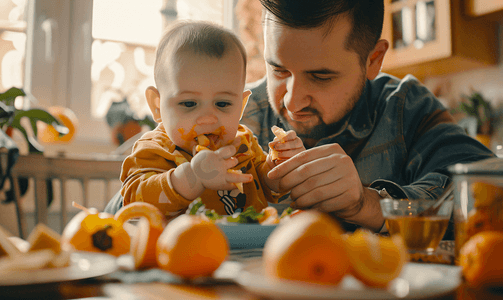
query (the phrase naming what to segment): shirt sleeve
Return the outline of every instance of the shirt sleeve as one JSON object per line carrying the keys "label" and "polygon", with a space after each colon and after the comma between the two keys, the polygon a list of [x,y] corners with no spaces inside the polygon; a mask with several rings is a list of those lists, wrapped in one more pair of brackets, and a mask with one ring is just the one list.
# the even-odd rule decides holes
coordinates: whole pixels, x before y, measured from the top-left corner
{"label": "shirt sleeve", "polygon": [[145,144],[135,145],[135,148],[132,154],[126,158],[123,164],[121,178],[123,184],[121,189],[121,193],[124,198],[124,205],[134,202],[147,202],[157,207],[167,216],[175,215],[186,209],[191,202],[180,195],[174,190],[169,177],[176,167],[175,162],[165,159],[163,156],[164,149],[156,147],[152,148]]}
{"label": "shirt sleeve", "polygon": [[399,197],[414,199],[419,198],[434,199],[439,197],[451,180],[450,175],[447,169],[451,164],[471,162],[494,157],[493,153],[486,147],[472,137],[468,136],[460,126],[456,124],[448,111],[427,88],[419,84],[408,84],[403,101],[403,105],[398,105],[403,122],[402,132],[407,150],[407,155],[403,172],[404,181],[410,184],[400,186],[389,181],[377,180],[372,183],[370,187],[379,188],[385,188],[391,196],[395,195]]}

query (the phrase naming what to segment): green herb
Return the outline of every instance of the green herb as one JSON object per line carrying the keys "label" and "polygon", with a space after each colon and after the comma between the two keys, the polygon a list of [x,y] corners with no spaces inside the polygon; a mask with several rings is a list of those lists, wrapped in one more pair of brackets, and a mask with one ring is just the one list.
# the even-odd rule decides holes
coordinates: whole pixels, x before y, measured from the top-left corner
{"label": "green herb", "polygon": [[199,209],[200,208],[204,205],[201,199],[199,197],[192,202],[191,203],[188,208],[188,214],[192,215],[196,215]]}
{"label": "green herb", "polygon": [[295,210],[291,207],[289,207],[285,209],[281,215],[281,217],[288,216]]}
{"label": "green herb", "polygon": [[206,209],[205,214],[209,219],[214,221],[220,219],[224,218],[221,216],[213,210],[207,210]]}
{"label": "green herb", "polygon": [[241,223],[258,223],[258,218],[263,216],[263,213],[258,213],[253,206],[250,206],[247,208],[242,212],[238,215],[238,222]]}

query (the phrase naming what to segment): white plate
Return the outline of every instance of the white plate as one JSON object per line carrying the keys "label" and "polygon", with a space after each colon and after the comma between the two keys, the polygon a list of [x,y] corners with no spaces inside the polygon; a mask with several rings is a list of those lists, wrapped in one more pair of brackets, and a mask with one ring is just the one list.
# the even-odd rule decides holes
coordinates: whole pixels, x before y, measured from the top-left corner
{"label": "white plate", "polygon": [[416,299],[430,297],[450,292],[457,288],[461,282],[460,267],[444,265],[411,263],[406,264],[400,276],[391,282],[387,289],[381,289],[366,287],[360,281],[349,275],[345,276],[341,282],[335,287],[330,287],[300,282],[285,280],[272,280],[264,274],[261,260],[254,260],[245,265],[235,280],[246,289],[252,293],[274,299]]}
{"label": "white plate", "polygon": [[118,268],[115,257],[107,254],[88,252],[76,252],[71,254],[71,261],[69,267],[31,270],[9,273],[9,276],[0,276],[0,286],[9,286],[20,285],[37,284],[58,282],[83,279],[95,277],[111,273],[117,270]]}

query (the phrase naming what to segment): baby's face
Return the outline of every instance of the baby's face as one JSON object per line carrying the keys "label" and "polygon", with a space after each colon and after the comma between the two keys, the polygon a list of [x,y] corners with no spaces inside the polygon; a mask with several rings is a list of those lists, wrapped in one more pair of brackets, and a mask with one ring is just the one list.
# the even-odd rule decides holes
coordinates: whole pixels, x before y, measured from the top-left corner
{"label": "baby's face", "polygon": [[243,99],[243,93],[245,81],[243,60],[237,48],[233,48],[220,58],[211,57],[186,51],[179,54],[165,62],[165,80],[157,87],[160,95],[160,111],[163,124],[169,138],[179,147],[190,153],[197,142],[196,137],[204,133],[216,145],[214,150],[230,143],[235,139],[240,119]]}

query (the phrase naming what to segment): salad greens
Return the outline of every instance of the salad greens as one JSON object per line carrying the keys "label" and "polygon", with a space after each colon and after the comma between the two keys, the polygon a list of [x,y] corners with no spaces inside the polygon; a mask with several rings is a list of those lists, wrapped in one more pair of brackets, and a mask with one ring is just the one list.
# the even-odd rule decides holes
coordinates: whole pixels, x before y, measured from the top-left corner
{"label": "salad greens", "polygon": [[263,216],[263,213],[258,213],[253,206],[246,208],[243,212],[239,213],[239,212],[225,217],[220,215],[213,210],[206,209],[205,206],[200,198],[197,198],[190,204],[185,214],[195,215],[199,215],[203,214],[211,220],[216,221],[222,219],[228,222],[237,223],[259,223],[258,219]]}

